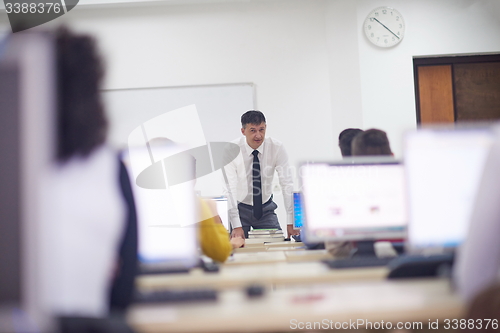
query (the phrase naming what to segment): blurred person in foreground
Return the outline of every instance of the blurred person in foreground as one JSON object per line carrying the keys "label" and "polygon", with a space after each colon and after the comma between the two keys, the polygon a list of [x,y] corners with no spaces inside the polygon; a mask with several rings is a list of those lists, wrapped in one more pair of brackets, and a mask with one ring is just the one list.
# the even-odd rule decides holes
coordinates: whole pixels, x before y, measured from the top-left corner
{"label": "blurred person in foreground", "polygon": [[[55,31],[56,65],[57,75],[56,154],[46,182],[44,200],[45,223],[48,227],[51,284],[45,302],[50,312],[58,317],[105,318],[111,313],[123,313],[132,300],[137,267],[137,229],[136,212],[128,175],[118,153],[106,145],[107,121],[100,97],[100,89],[104,71],[102,62],[98,54],[95,40],[87,35],[78,35],[63,27]],[[73,330],[61,328],[63,332]]]}

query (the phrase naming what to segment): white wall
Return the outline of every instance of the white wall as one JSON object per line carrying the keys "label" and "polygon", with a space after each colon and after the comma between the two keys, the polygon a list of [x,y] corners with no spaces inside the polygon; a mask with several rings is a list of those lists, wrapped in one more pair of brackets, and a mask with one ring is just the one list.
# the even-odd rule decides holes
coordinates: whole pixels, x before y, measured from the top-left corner
{"label": "white wall", "polygon": [[[337,134],[346,127],[379,128],[387,131],[397,157],[402,157],[401,137],[406,129],[416,127],[412,56],[500,52],[500,2],[495,0],[255,0],[205,4],[92,7],[80,6],[53,23],[67,22],[77,29],[97,34],[108,65],[106,89],[246,82],[256,83],[257,105],[268,117],[269,133],[287,144],[292,164],[297,165],[300,161],[339,158],[340,154],[336,145]],[[407,26],[405,39],[395,47],[387,49],[378,48],[367,41],[361,28],[368,11],[383,5],[395,7],[403,14]],[[238,117],[245,110],[234,110],[234,117]],[[233,131],[235,136],[239,135],[238,129],[220,129]]]}
{"label": "white wall", "polygon": [[[200,5],[158,6],[150,8],[111,8],[99,10],[83,10],[71,12],[65,18],[77,28],[97,34],[108,62],[108,75],[105,88],[123,88],[190,85],[245,82],[253,82],[256,86],[257,107],[267,116],[269,134],[286,143],[292,163],[314,158],[325,159],[331,158],[334,148],[330,97],[329,93],[328,54],[326,47],[324,1],[278,1],[246,2]],[[238,128],[221,128],[220,130],[234,132],[235,138],[241,135]],[[245,110],[234,110],[234,117],[238,119]]]}
{"label": "white wall", "polygon": [[[495,52],[500,54],[500,1],[494,0],[390,0],[386,1],[372,0],[358,0],[358,42],[360,58],[362,114],[364,128],[375,127],[387,130],[396,155],[402,156],[401,138],[404,131],[415,126],[416,120],[414,84],[412,61],[413,56]],[[400,44],[390,49],[383,49],[373,46],[367,41],[361,28],[363,20],[372,9],[382,5],[394,7],[400,11],[406,21],[406,36]]]}
{"label": "white wall", "polygon": [[[300,162],[313,159],[328,160],[334,156],[336,135],[333,131],[328,67],[329,61],[325,32],[324,1],[302,1],[288,0],[177,6],[157,6],[153,8],[114,8],[99,10],[85,10],[70,12],[65,18],[77,28],[97,34],[108,62],[108,76],[105,88],[122,88],[189,85],[246,82],[253,82],[256,87],[257,107],[266,114],[269,134],[285,142],[293,167]],[[277,212],[283,227],[286,221],[280,192],[275,197],[279,207]],[[235,138],[241,135],[238,128],[221,128],[220,131],[234,131]],[[234,110],[234,117],[238,119],[245,110]]]}
{"label": "white wall", "polygon": [[[339,132],[348,127],[379,128],[387,131],[397,157],[402,157],[402,135],[406,129],[416,127],[412,56],[495,52],[500,53],[500,1],[496,0],[254,0],[204,4],[170,5],[153,4],[138,6],[90,7],[80,6],[58,19],[51,25],[66,22],[75,28],[97,35],[107,63],[108,76],[105,85],[107,89],[247,82],[256,83],[257,106],[268,117],[269,133],[285,143],[293,166],[302,161],[341,158],[336,143]],[[388,49],[377,48],[366,41],[361,24],[370,10],[383,5],[395,7],[402,13],[407,26],[405,39],[398,46]],[[0,29],[8,23],[5,13],[0,13]],[[238,129],[220,128],[239,136]],[[239,117],[245,110],[234,110],[234,117]]]}
{"label": "white wall", "polygon": [[[326,25],[329,62],[330,87],[329,87],[332,106],[332,126],[338,142],[338,134],[343,130],[347,128],[364,128],[361,95],[361,87],[360,56],[358,44],[358,30],[362,30],[357,18],[357,1],[342,0],[338,1],[326,1]],[[334,147],[335,158],[342,158],[339,149]]]}

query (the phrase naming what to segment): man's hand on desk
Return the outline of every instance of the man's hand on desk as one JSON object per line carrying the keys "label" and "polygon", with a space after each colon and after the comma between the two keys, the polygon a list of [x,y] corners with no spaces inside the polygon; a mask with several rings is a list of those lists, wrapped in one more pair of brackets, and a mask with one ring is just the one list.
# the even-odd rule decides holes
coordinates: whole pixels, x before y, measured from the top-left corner
{"label": "man's hand on desk", "polygon": [[245,239],[240,237],[232,237],[230,240],[230,242],[232,246],[233,249],[244,247],[245,243]]}
{"label": "man's hand on desk", "polygon": [[245,235],[243,230],[242,227],[238,227],[233,229],[231,235],[231,239],[233,238],[237,238],[237,237],[245,239]]}
{"label": "man's hand on desk", "polygon": [[288,237],[286,238],[291,238],[291,236],[296,235],[300,235],[300,230],[298,230],[294,229],[293,224],[289,224],[288,226],[287,224],[287,229]]}

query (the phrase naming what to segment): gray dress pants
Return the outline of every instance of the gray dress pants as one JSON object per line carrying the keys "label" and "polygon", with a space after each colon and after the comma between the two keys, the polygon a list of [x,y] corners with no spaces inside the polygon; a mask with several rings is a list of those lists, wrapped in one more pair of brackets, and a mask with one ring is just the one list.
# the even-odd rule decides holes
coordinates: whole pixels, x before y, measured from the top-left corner
{"label": "gray dress pants", "polygon": [[277,207],[276,203],[271,199],[263,204],[263,213],[260,219],[256,219],[253,215],[253,206],[241,203],[238,204],[239,215],[242,225],[243,230],[245,234],[245,238],[248,238],[248,233],[251,227],[254,229],[281,229],[275,210]]}

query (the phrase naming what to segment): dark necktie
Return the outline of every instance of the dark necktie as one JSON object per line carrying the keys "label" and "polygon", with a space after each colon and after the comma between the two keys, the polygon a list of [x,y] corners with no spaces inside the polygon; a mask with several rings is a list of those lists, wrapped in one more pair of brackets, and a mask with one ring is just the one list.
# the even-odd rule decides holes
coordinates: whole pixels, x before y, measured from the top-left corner
{"label": "dark necktie", "polygon": [[253,180],[253,214],[256,219],[260,219],[262,215],[262,197],[261,180],[261,176],[260,163],[258,157],[258,151],[254,150],[252,153],[254,157],[253,162],[252,172]]}

